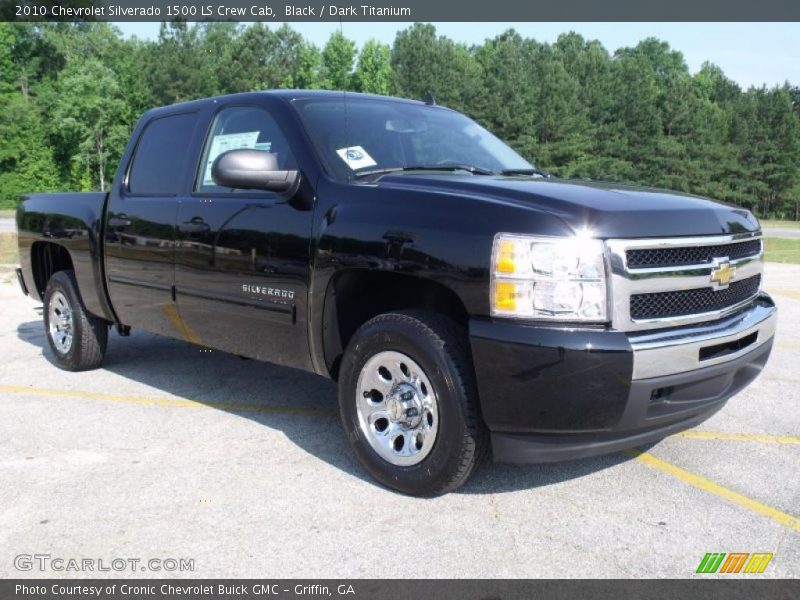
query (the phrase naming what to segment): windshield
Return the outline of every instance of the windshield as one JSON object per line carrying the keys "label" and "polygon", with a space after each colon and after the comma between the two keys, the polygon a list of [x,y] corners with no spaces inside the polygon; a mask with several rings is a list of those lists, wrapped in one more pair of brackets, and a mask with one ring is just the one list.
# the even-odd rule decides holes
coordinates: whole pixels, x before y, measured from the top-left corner
{"label": "windshield", "polygon": [[347,95],[346,97],[302,99],[295,102],[311,138],[326,163],[339,176],[347,179],[371,173],[412,168],[468,168],[474,172],[499,172],[511,170],[532,170],[533,166],[491,133],[464,115],[442,107],[379,99],[373,99]]}

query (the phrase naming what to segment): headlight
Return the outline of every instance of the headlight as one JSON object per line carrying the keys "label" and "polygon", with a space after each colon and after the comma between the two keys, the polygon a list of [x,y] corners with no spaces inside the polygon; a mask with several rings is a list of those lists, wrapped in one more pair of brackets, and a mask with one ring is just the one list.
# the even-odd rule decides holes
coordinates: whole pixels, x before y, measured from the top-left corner
{"label": "headlight", "polygon": [[495,236],[492,259],[491,298],[491,312],[493,316],[572,321],[602,322],[607,320],[606,276],[603,241],[584,236],[565,238],[536,237],[501,233]]}

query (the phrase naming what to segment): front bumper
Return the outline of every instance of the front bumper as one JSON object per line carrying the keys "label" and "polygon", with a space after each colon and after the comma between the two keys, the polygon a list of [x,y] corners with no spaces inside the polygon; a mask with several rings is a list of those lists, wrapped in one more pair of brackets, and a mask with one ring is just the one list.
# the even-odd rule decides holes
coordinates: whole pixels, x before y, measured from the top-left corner
{"label": "front bumper", "polygon": [[505,462],[550,462],[600,454],[648,443],[698,424],[720,409],[726,400],[747,386],[760,373],[770,354],[775,331],[776,309],[768,295],[762,295],[751,305],[736,314],[713,322],[652,332],[625,333],[595,329],[575,329],[527,326],[495,320],[473,320],[470,324],[470,336],[484,420],[491,431],[495,460]]}

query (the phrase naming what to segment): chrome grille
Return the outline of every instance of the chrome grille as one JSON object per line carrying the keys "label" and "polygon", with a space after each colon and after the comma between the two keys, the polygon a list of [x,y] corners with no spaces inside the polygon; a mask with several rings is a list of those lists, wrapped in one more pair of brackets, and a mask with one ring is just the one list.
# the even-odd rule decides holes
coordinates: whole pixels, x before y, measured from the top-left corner
{"label": "chrome grille", "polygon": [[745,279],[733,282],[725,289],[719,290],[709,287],[687,290],[632,295],[630,299],[630,312],[632,320],[654,319],[690,315],[722,310],[753,297],[759,291],[761,276],[756,275]]}
{"label": "chrome grille", "polygon": [[726,257],[734,259],[756,255],[761,252],[761,239],[755,239],[746,241],[724,245],[700,246],[686,246],[670,248],[658,248],[634,249],[626,251],[627,264],[628,268],[646,268],[685,265],[694,265],[710,263],[716,257]]}
{"label": "chrome grille", "polygon": [[[763,268],[763,250],[762,241],[759,234],[736,234],[738,235],[683,238],[626,240],[610,240],[606,241],[609,262],[612,328],[623,331],[643,330],[675,326],[711,320],[730,314],[752,301],[759,293]],[[732,276],[729,281],[719,281],[719,275],[727,270]]]}

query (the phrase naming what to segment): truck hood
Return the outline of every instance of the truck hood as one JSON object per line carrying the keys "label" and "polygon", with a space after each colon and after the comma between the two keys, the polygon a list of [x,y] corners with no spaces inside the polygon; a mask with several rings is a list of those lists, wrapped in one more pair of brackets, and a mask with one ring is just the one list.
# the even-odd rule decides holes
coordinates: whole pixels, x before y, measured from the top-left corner
{"label": "truck hood", "polygon": [[486,176],[457,173],[431,173],[409,172],[383,176],[375,183],[378,187],[397,188],[470,197],[477,200],[520,206],[559,218],[574,231],[588,229],[598,238],[671,237],[713,235],[758,231],[760,225],[750,211],[701,197],[665,190],[604,182],[557,179],[538,179],[525,176]]}

